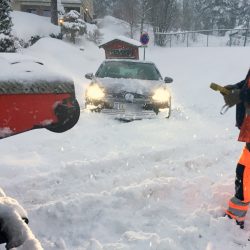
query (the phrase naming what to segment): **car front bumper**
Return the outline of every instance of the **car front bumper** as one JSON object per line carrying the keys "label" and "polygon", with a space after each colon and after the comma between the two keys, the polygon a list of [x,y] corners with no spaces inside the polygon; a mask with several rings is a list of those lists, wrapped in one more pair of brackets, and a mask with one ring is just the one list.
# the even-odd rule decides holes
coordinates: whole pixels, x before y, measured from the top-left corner
{"label": "car front bumper", "polygon": [[86,110],[94,112],[98,112],[106,114],[112,116],[117,119],[127,120],[150,119],[154,118],[159,114],[157,113],[163,112],[169,110],[171,105],[170,100],[165,103],[153,103],[150,98],[141,98],[136,99],[132,102],[127,102],[123,99],[107,99],[100,101],[95,101],[87,99],[85,105]]}

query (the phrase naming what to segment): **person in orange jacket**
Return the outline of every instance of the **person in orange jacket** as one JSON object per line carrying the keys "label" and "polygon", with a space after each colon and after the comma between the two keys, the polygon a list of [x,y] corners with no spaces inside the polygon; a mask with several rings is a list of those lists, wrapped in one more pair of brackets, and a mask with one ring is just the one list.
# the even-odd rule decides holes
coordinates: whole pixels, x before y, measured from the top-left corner
{"label": "person in orange jacket", "polygon": [[250,68],[247,75],[244,80],[234,85],[228,85],[224,87],[229,90],[230,90],[230,94],[224,96],[225,103],[230,107],[236,105],[236,125],[240,130],[238,141],[244,142],[246,143],[244,147],[236,168],[235,191],[235,195],[229,201],[228,209],[226,210],[226,214],[230,219],[234,219],[239,226],[243,229],[244,227],[244,221],[249,207],[250,201]]}

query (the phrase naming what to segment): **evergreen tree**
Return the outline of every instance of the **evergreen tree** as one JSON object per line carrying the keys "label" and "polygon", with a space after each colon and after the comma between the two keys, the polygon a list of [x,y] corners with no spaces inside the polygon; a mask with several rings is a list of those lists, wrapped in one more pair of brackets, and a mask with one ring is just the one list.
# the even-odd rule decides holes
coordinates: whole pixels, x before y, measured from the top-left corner
{"label": "evergreen tree", "polygon": [[1,0],[0,3],[0,52],[14,52],[15,50],[14,43],[14,39],[12,35],[11,36],[12,21],[10,15],[11,8],[10,5],[10,0]]}
{"label": "evergreen tree", "polygon": [[249,27],[250,17],[250,0],[229,0],[229,3],[232,11],[231,16],[236,20],[235,22],[235,26],[240,26]]}
{"label": "evergreen tree", "polygon": [[85,22],[80,17],[80,13],[74,10],[71,10],[71,11],[65,14],[64,17],[64,22],[62,26],[62,33],[65,34],[70,37],[71,42],[76,43],[76,38],[79,36],[81,36],[87,32],[87,27]]}

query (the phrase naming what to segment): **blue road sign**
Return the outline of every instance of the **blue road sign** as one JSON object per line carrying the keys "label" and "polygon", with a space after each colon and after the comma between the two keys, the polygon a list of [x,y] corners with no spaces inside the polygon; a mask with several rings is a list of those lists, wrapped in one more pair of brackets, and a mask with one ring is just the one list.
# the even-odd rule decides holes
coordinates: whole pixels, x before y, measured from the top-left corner
{"label": "blue road sign", "polygon": [[140,39],[140,43],[141,41],[142,45],[147,45],[149,41],[149,37],[148,33],[144,32],[146,33],[142,33]]}

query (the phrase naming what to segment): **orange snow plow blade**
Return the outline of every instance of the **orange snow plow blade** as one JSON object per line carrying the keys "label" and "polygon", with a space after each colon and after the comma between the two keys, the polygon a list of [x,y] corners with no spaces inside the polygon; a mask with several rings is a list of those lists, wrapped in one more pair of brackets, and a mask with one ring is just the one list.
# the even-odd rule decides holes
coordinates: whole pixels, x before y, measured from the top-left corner
{"label": "orange snow plow blade", "polygon": [[[45,71],[43,64],[35,62],[28,63],[25,61],[22,66],[20,62],[7,64],[9,63],[3,62],[9,67],[5,67],[7,72],[10,68],[13,73],[14,77],[10,74],[0,73],[0,139],[27,131],[39,128],[45,128],[51,131],[60,133],[68,130],[76,124],[80,115],[80,108],[75,96],[74,82],[70,79],[62,77],[50,72]],[[14,66],[18,63],[18,67]]]}

